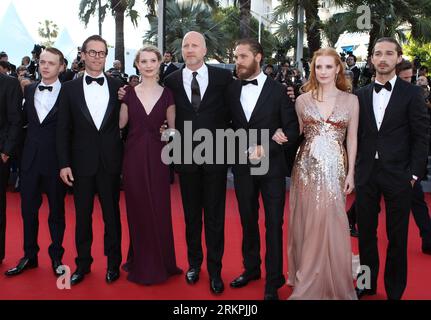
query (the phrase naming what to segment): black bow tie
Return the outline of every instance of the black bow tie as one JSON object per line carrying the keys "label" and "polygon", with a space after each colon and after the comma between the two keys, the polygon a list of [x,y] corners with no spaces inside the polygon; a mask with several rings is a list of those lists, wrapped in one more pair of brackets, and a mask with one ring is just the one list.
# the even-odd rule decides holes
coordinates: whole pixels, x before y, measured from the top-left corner
{"label": "black bow tie", "polygon": [[44,91],[45,89],[51,92],[52,92],[53,88],[52,86],[47,86],[39,85],[38,87],[40,91]]}
{"label": "black bow tie", "polygon": [[385,88],[386,90],[390,91],[392,90],[392,86],[390,82],[388,81],[383,85],[376,83],[374,83],[374,91],[375,89],[376,93],[378,93],[382,90],[381,89]]}
{"label": "black bow tie", "polygon": [[88,85],[92,83],[93,81],[97,82],[101,87],[104,83],[104,77],[97,78],[89,77],[91,76],[86,76],[85,80]]}
{"label": "black bow tie", "polygon": [[257,79],[253,79],[255,80],[241,80],[241,81],[242,86],[249,85],[247,84],[252,84],[257,86],[258,84]]}

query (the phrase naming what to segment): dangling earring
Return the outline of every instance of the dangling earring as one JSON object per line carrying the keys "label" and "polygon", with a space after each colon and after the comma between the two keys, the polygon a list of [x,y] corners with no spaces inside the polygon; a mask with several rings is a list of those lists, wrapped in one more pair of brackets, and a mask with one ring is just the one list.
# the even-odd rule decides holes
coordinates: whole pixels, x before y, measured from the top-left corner
{"label": "dangling earring", "polygon": [[336,73],[335,82],[337,82],[338,78],[338,73]]}

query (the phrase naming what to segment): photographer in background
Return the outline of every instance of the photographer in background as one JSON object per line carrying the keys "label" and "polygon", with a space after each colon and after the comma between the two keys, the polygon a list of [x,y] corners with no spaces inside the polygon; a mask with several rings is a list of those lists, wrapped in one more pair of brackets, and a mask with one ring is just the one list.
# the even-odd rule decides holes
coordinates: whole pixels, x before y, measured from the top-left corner
{"label": "photographer in background", "polygon": [[308,80],[310,73],[310,65],[307,58],[301,58],[302,66],[303,64],[303,69],[305,74],[305,78]]}
{"label": "photographer in background", "polygon": [[430,103],[431,97],[430,90],[428,85],[429,83],[427,77],[424,75],[422,75],[418,77],[417,82],[416,84],[422,88],[425,101],[426,104],[429,109],[431,109],[431,101]]}
{"label": "photographer in background", "polygon": [[[9,62],[7,53],[3,51],[4,52],[0,52],[0,61],[2,61],[8,63],[9,67],[8,65],[9,70],[8,75],[15,77],[16,77],[16,66],[14,65]],[[3,63],[3,67],[6,67],[5,63],[4,65]]]}
{"label": "photographer in background", "polygon": [[139,76],[135,75],[131,75],[129,78],[128,85],[132,87],[136,87],[140,82]]}
{"label": "photographer in background", "polygon": [[424,65],[423,65],[419,68],[418,73],[418,77],[421,76],[423,76],[427,78],[427,81],[429,85],[431,82],[431,77],[429,76],[428,75],[428,67]]}
{"label": "photographer in background", "polygon": [[398,77],[407,82],[412,83],[413,83],[413,67],[412,63],[407,60],[403,59],[396,67],[396,73],[398,76]]}
{"label": "photographer in background", "polygon": [[285,84],[289,81],[290,71],[289,73],[290,66],[288,62],[283,62],[281,66],[280,70],[277,74],[275,80],[283,84]]}
{"label": "photographer in background", "polygon": [[42,51],[46,47],[36,44],[35,43],[33,50],[31,51],[32,55],[32,60],[29,67],[26,69],[28,69],[31,80],[38,80],[40,79],[39,70],[38,72],[39,66],[39,58]]}
{"label": "photographer in background", "polygon": [[11,67],[10,68],[10,63],[6,61],[0,60],[0,73],[6,75],[10,75]]}
{"label": "photographer in background", "polygon": [[351,53],[350,53],[346,59],[347,68],[346,69],[351,71],[353,74],[352,89],[354,90],[358,89],[359,79],[361,72],[359,68],[356,64],[357,59],[356,56]]}
{"label": "photographer in background", "polygon": [[122,72],[122,66],[121,61],[117,60],[116,59],[113,63],[113,67],[108,70],[107,73],[108,75],[121,81],[124,85],[128,84],[128,76],[127,74]]}
{"label": "photographer in background", "polygon": [[24,92],[24,87],[32,83],[32,81],[29,73],[26,67],[27,66],[22,65],[21,66],[17,68],[17,77],[20,83],[22,91]]}

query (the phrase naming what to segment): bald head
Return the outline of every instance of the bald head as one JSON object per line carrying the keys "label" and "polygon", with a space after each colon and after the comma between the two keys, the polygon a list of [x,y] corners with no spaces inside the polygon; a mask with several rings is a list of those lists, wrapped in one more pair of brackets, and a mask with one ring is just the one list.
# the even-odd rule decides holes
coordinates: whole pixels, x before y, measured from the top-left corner
{"label": "bald head", "polygon": [[183,45],[185,41],[190,38],[195,40],[196,41],[200,41],[203,46],[206,47],[206,43],[205,38],[201,33],[195,31],[191,31],[187,33],[186,33],[184,37],[183,38]]}
{"label": "bald head", "polygon": [[194,70],[198,69],[202,66],[204,62],[204,58],[207,52],[206,44],[204,36],[200,32],[191,31],[186,34],[183,39],[182,44],[182,55],[186,65],[189,69]]}

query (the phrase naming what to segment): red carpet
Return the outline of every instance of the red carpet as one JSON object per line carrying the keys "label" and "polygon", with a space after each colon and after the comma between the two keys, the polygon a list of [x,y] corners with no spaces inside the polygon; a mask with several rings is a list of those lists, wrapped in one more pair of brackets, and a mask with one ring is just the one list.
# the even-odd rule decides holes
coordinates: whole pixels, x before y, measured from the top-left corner
{"label": "red carpet", "polygon": [[[47,203],[45,198],[41,211],[40,221],[39,245],[41,249],[39,256],[39,268],[27,271],[23,274],[13,278],[7,278],[2,274],[23,256],[22,245],[22,220],[20,214],[20,201],[18,193],[8,193],[6,256],[0,268],[0,299],[6,300],[27,299],[35,300],[48,299],[62,300],[73,299],[111,299],[192,300],[209,299],[232,300],[259,300],[263,299],[264,280],[254,281],[244,288],[236,289],[229,288],[229,282],[242,272],[241,243],[241,229],[234,191],[230,189],[227,194],[225,240],[225,250],[222,275],[226,288],[224,293],[217,298],[209,292],[209,281],[204,262],[200,281],[193,286],[186,285],[183,275],[173,277],[166,284],[150,286],[142,286],[126,281],[126,274],[122,271],[120,280],[110,286],[104,282],[106,259],[103,254],[103,222],[98,201],[96,203],[93,219],[94,239],[92,252],[94,260],[92,270],[83,283],[69,290],[58,290],[56,284],[56,279],[52,272],[47,251],[50,240],[47,222]],[[421,253],[421,241],[418,230],[411,218],[409,241],[409,268],[407,288],[403,299],[431,299],[431,257]],[[186,249],[182,208],[178,184],[172,187],[172,211],[176,251],[178,264],[183,270],[187,269]],[[72,196],[68,195],[66,205],[67,224],[64,245],[66,251],[63,262],[74,270],[75,247],[74,242],[74,208]],[[384,259],[387,242],[385,232],[384,214],[381,214],[379,226],[379,246],[381,261],[378,292],[372,299],[386,299],[383,282]],[[128,236],[124,197],[122,194],[121,207],[123,227],[123,257],[127,257]],[[286,286],[279,290],[280,298],[285,299],[290,295],[291,289]],[[285,249],[287,236],[288,203],[286,203],[285,218]],[[261,238],[264,239],[263,215],[261,215]],[[355,238],[352,242],[355,254],[357,252],[357,241]],[[427,203],[431,202],[430,194],[426,194]],[[285,261],[285,275],[287,272],[287,261]]]}

